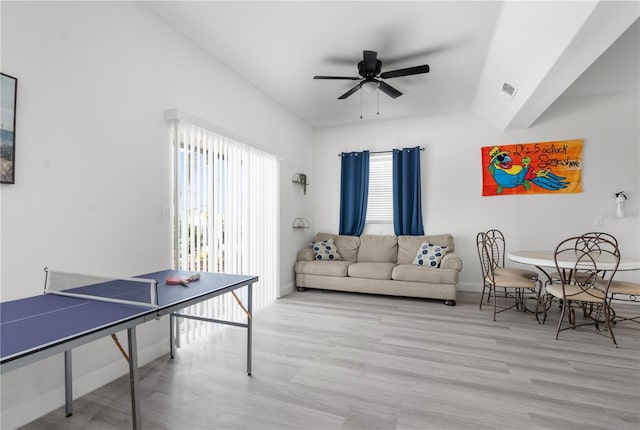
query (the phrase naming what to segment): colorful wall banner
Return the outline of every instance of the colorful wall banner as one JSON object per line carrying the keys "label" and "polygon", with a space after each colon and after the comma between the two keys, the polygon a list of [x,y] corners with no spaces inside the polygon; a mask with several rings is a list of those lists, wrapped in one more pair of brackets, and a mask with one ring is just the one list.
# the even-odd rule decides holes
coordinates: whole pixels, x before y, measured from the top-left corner
{"label": "colorful wall banner", "polygon": [[482,195],[487,196],[523,194],[560,193],[582,193],[581,176],[583,139],[571,140],[481,147],[482,163],[482,180],[483,184]]}

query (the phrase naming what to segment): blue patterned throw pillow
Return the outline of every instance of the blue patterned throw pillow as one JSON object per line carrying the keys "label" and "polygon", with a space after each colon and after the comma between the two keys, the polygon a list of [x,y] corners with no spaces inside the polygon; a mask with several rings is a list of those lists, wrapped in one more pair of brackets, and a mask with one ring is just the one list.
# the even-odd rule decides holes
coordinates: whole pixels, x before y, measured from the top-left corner
{"label": "blue patterned throw pillow", "polygon": [[413,264],[422,266],[431,267],[435,268],[439,266],[440,262],[447,252],[447,247],[424,242],[419,249],[415,259],[414,258]]}
{"label": "blue patterned throw pillow", "polygon": [[337,248],[332,239],[328,239],[328,240],[320,242],[312,242],[311,245],[315,255],[315,260],[341,260],[341,258],[337,251]]}

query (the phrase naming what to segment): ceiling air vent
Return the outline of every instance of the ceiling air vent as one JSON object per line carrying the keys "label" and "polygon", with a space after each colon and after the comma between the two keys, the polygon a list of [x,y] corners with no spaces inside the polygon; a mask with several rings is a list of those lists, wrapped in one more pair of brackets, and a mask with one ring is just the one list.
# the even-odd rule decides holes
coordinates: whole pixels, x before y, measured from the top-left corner
{"label": "ceiling air vent", "polygon": [[502,87],[502,92],[509,96],[512,100],[515,95],[517,91],[513,86],[505,82]]}

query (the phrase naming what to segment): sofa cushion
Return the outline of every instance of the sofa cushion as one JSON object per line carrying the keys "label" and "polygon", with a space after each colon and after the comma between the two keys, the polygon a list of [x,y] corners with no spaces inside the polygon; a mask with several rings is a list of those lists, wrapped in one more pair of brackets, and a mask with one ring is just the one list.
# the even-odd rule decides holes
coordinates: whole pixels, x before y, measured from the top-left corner
{"label": "sofa cushion", "polygon": [[351,261],[355,263],[357,260],[358,251],[360,244],[360,238],[356,236],[338,235],[334,241],[341,255],[343,260]]}
{"label": "sofa cushion", "polygon": [[332,239],[328,239],[323,241],[311,243],[312,249],[315,255],[315,260],[341,260],[341,257],[337,251],[337,248]]}
{"label": "sofa cushion", "polygon": [[336,239],[334,238],[338,236],[337,235],[328,233],[317,233],[315,237],[312,241],[313,242],[324,241],[330,239]]}
{"label": "sofa cushion", "polygon": [[414,265],[433,267],[435,268],[439,267],[440,262],[447,252],[447,247],[433,244],[428,242],[423,242],[413,262]]}
{"label": "sofa cushion", "polygon": [[342,259],[347,261],[356,262],[357,260],[358,249],[360,245],[360,239],[358,236],[336,235],[325,233],[318,233],[314,239],[314,241],[322,241],[330,239],[333,239],[339,253]]}
{"label": "sofa cushion", "polygon": [[346,261],[298,261],[295,266],[295,271],[297,274],[318,275],[340,277],[346,277],[348,273],[348,266],[354,263]]}
{"label": "sofa cushion", "polygon": [[398,236],[398,249],[397,264],[411,264],[414,260],[419,249],[424,242],[435,244],[447,247],[447,252],[452,254],[455,250],[453,236],[449,234],[444,234],[440,235],[403,236]]}
{"label": "sofa cushion", "polygon": [[[398,247],[397,236],[381,235],[362,235],[360,238],[360,245],[357,259],[358,263],[365,262],[378,262],[395,263],[397,259]],[[414,257],[417,250],[414,250]]]}
{"label": "sofa cushion", "polygon": [[457,284],[458,272],[454,270],[434,268],[423,266],[419,266],[411,264],[404,264],[395,266],[392,272],[392,280],[419,282],[438,284]]}
{"label": "sofa cushion", "polygon": [[354,263],[349,266],[348,271],[349,277],[385,280],[390,280],[395,263],[373,262],[363,262],[361,263]]}

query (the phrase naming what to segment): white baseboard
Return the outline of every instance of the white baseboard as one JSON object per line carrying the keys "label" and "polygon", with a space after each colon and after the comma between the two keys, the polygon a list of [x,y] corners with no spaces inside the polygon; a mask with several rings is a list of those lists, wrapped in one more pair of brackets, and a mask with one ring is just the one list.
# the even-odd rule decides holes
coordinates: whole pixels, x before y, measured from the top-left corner
{"label": "white baseboard", "polygon": [[457,291],[474,292],[482,292],[482,285],[476,283],[464,282],[459,282],[457,285]]}
{"label": "white baseboard", "polygon": [[289,284],[281,286],[278,298],[283,297],[287,295],[295,290],[295,283],[293,282],[289,283]]}

